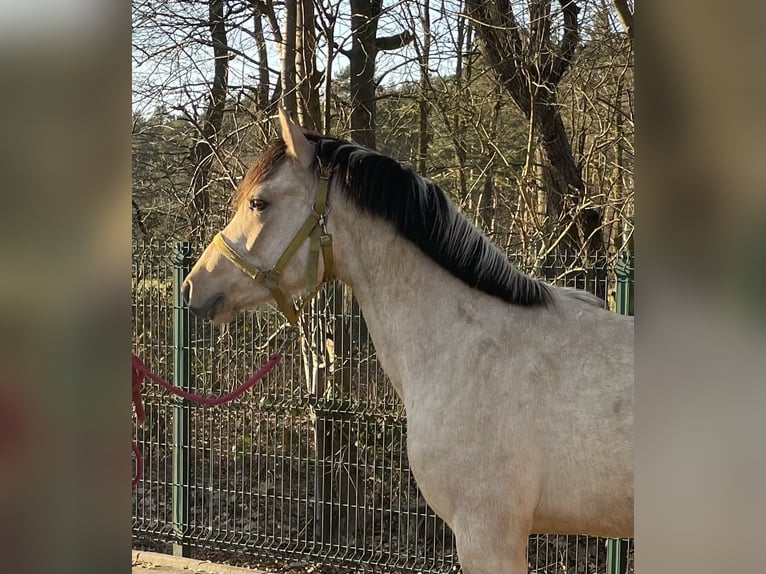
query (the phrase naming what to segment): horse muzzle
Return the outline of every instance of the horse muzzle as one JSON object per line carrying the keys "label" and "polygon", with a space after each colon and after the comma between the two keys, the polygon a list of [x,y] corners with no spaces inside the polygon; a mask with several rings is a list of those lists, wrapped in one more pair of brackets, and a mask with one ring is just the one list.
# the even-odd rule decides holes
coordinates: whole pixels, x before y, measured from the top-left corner
{"label": "horse muzzle", "polygon": [[183,284],[182,289],[182,295],[185,303],[193,314],[198,317],[212,321],[219,314],[223,307],[224,301],[224,297],[223,293],[217,293],[209,297],[201,304],[197,304],[193,301],[192,288],[191,282],[187,279]]}

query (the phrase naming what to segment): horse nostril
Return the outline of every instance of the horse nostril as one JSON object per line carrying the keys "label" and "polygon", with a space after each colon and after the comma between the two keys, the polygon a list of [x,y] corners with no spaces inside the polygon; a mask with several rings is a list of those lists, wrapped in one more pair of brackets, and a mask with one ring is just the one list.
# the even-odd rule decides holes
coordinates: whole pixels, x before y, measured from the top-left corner
{"label": "horse nostril", "polygon": [[191,288],[191,284],[188,280],[183,283],[182,288],[182,296],[184,304],[188,307],[190,304]]}

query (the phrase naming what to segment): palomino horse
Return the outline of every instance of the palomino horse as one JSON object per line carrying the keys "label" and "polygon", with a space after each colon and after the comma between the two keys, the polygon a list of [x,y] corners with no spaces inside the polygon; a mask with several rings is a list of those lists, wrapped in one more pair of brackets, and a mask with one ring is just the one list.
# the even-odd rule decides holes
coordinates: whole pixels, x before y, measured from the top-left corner
{"label": "palomino horse", "polygon": [[454,532],[462,570],[467,574],[527,573],[526,546],[529,533],[587,534],[611,537],[633,536],[632,410],[633,396],[633,319],[604,310],[590,294],[551,287],[515,270],[504,255],[457,210],[438,186],[385,156],[349,142],[306,134],[280,110],[282,140],[272,143],[253,163],[235,195],[236,215],[199,258],[183,286],[192,311],[217,323],[230,321],[236,313],[275,300],[294,319],[291,294],[312,287],[332,276],[350,285],[362,309],[380,361],[407,409],[409,465],[427,502]]}

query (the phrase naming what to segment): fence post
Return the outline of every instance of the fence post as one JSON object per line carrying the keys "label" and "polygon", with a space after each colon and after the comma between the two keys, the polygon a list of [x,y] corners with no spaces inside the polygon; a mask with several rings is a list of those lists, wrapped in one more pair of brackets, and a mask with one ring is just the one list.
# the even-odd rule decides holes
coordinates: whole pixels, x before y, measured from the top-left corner
{"label": "fence post", "polygon": [[634,297],[634,287],[633,256],[632,252],[624,252],[619,255],[616,265],[616,309],[617,313],[628,315],[633,315],[634,311],[633,305]]}
{"label": "fence post", "polygon": [[[175,397],[173,410],[172,509],[173,533],[173,554],[177,556],[190,557],[190,546],[187,539],[189,526],[190,480],[189,455],[190,443],[190,404],[179,397]],[[174,356],[173,383],[183,390],[190,391],[190,333],[189,326],[190,318],[181,289],[183,281],[190,269],[191,262],[190,243],[178,241],[174,255],[174,280],[173,284],[174,298],[173,316]]]}
{"label": "fence post", "polygon": [[[633,315],[634,309],[634,287],[633,256],[631,252],[627,251],[619,255],[616,267],[616,310],[618,314]],[[628,539],[608,539],[607,544],[607,574],[625,574],[627,570],[627,561],[630,543]]]}

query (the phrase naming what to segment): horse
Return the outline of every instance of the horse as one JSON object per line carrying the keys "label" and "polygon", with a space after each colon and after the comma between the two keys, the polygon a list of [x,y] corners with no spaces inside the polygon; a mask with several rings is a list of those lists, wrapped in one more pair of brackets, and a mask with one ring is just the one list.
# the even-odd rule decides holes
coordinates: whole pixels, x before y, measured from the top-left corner
{"label": "horse", "polygon": [[201,255],[181,287],[192,312],[219,324],[232,320],[238,312],[275,301],[292,322],[297,318],[291,296],[336,278],[350,286],[360,305],[380,363],[406,408],[407,450],[411,470],[426,501],[454,532],[459,563],[466,574],[527,573],[526,544],[531,533],[584,534],[608,537],[633,537],[633,319],[604,310],[601,300],[584,292],[550,286],[515,269],[504,254],[461,213],[437,185],[387,156],[341,139],[307,133],[280,108],[281,137],[267,146],[256,158],[234,194],[234,216]]}

